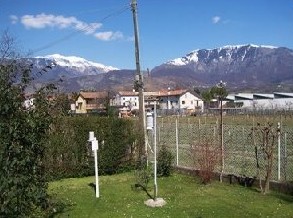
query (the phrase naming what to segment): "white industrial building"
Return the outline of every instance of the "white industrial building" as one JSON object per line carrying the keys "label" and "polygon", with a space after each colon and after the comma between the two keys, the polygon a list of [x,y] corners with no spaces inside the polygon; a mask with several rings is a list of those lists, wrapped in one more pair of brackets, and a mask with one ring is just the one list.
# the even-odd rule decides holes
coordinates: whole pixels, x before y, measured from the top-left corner
{"label": "white industrial building", "polygon": [[241,108],[243,109],[264,110],[292,110],[293,108],[293,93],[274,92],[273,94],[253,93],[245,93],[231,94],[226,97],[226,102],[229,102],[240,103],[242,104]]}

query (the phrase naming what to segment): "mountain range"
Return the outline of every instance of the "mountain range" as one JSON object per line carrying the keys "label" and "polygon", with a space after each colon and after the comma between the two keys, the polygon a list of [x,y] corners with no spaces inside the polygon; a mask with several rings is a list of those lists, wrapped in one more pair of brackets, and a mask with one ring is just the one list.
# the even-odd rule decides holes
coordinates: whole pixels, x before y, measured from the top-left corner
{"label": "mountain range", "polygon": [[[261,91],[265,92],[272,91],[293,91],[293,50],[284,47],[262,46],[249,44],[245,45],[226,46],[213,49],[200,49],[192,51],[183,57],[174,59],[161,64],[150,71],[143,72],[145,88],[147,91],[151,91],[168,88],[195,88],[199,89],[213,86],[221,80],[227,82],[227,88],[232,91]],[[87,90],[132,90],[135,70],[121,69],[96,63],[77,57],[66,57],[56,54],[43,57],[38,57],[30,59],[34,67],[34,72],[37,72],[46,66],[53,66],[51,70],[35,79],[35,87],[49,81],[57,82],[61,91],[68,92],[78,91],[82,89]]]}

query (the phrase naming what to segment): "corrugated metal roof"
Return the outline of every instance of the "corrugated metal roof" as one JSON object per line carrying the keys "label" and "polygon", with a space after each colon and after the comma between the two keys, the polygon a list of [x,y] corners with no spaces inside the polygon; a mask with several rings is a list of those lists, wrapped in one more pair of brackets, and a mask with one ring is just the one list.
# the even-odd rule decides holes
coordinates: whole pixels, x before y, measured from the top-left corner
{"label": "corrugated metal roof", "polygon": [[255,93],[257,94],[253,94],[253,98],[256,99],[273,99],[274,98],[274,94],[263,94]]}
{"label": "corrugated metal roof", "polygon": [[274,97],[277,98],[292,98],[293,97],[293,93],[288,93],[278,92],[274,92]]}
{"label": "corrugated metal roof", "polygon": [[235,100],[244,99],[249,100],[253,100],[253,94],[251,93],[240,93],[236,95],[235,96]]}

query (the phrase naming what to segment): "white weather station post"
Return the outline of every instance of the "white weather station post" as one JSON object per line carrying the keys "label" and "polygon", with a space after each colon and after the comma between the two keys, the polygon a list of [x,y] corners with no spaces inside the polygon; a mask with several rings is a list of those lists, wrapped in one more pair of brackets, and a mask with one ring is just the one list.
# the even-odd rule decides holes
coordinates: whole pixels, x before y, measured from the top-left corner
{"label": "white weather station post", "polygon": [[157,174],[157,137],[156,139],[157,131],[157,127],[156,129],[157,123],[157,119],[156,100],[154,104],[154,109],[153,113],[149,112],[147,114],[147,120],[146,124],[147,124],[146,129],[150,131],[152,131],[153,140],[153,144],[154,162],[154,199],[150,199],[144,203],[148,205],[148,206],[155,207],[161,207],[166,204],[166,203],[163,198],[158,198],[158,193]]}
{"label": "white weather station post", "polygon": [[94,152],[95,168],[95,188],[96,198],[99,198],[99,186],[98,169],[98,157],[97,153],[98,149],[98,141],[95,136],[94,138],[94,133],[95,132],[91,131],[89,133],[89,140],[87,141],[91,142],[92,148],[93,154]]}

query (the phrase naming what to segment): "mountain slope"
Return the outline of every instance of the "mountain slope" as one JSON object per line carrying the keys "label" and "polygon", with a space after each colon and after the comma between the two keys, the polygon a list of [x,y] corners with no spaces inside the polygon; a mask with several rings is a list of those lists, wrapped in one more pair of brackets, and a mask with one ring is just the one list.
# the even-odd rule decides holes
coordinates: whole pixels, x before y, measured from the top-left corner
{"label": "mountain slope", "polygon": [[[250,45],[244,45],[226,46],[214,49],[201,49],[193,51],[181,58],[176,58],[156,67],[148,73],[144,73],[144,78],[145,90],[151,91],[168,88],[193,88],[208,87],[213,86],[221,80],[227,83],[227,87],[231,91],[247,90],[248,91],[293,91],[293,50],[281,47],[264,46]],[[48,81],[58,81],[58,85],[61,91],[67,92],[78,91],[81,89],[104,90],[132,90],[135,70],[121,70],[88,61],[84,59],[75,57],[66,57],[58,55],[35,58],[31,60],[35,67],[34,72],[38,72],[46,66],[53,65],[52,70],[40,76],[36,73],[37,78],[34,82],[38,85]]]}
{"label": "mountain slope", "polygon": [[153,69],[151,73],[156,77],[165,77],[170,74],[173,76],[178,75],[181,80],[189,81],[189,83],[199,83],[203,85],[212,85],[221,80],[226,81],[228,85],[240,88],[241,87],[261,86],[265,85],[281,83],[292,80],[293,78],[293,51],[286,48],[280,48],[269,46],[258,46],[248,44],[250,45],[226,46],[214,49],[203,49],[194,51],[181,58],[178,58],[167,62]]}
{"label": "mountain slope", "polygon": [[52,70],[42,75],[38,75],[37,79],[40,81],[55,80],[64,77],[69,78],[92,75],[96,75],[109,72],[110,71],[117,70],[119,69],[109,66],[105,66],[105,65],[89,61],[83,58],[72,56],[63,56],[59,54],[50,55],[41,57],[30,58],[29,61],[33,63],[34,68],[34,72],[38,72],[46,66],[52,66]]}

